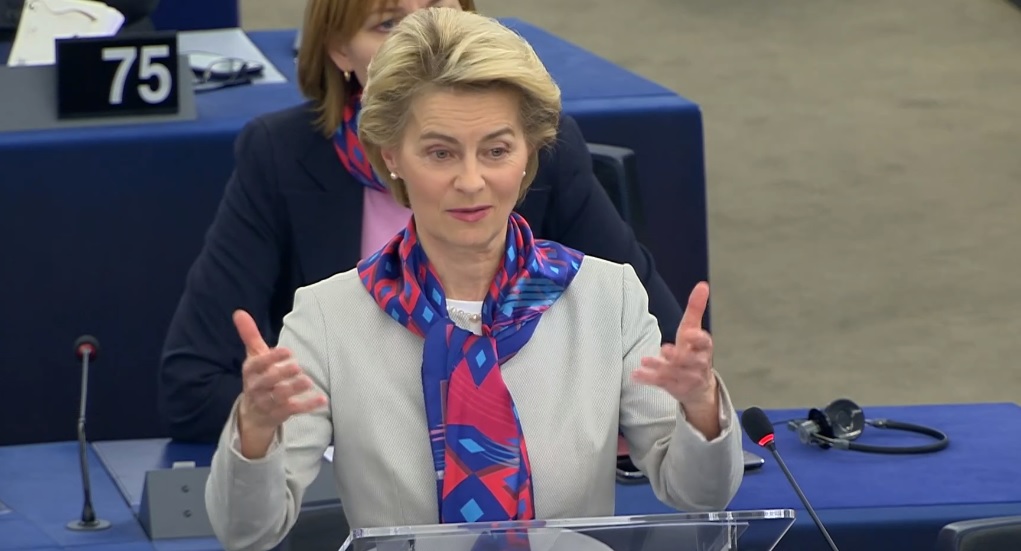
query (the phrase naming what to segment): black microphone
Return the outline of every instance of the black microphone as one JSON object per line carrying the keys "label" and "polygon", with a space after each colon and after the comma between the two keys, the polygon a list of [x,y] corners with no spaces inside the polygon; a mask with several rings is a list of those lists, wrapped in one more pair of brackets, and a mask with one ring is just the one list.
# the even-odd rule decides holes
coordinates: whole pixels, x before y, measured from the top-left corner
{"label": "black microphone", "polygon": [[97,359],[99,350],[99,344],[97,339],[90,335],[84,335],[75,340],[74,347],[75,356],[81,362],[82,376],[77,432],[79,447],[79,454],[84,502],[80,519],[69,522],[66,528],[77,531],[96,531],[106,529],[112,525],[109,521],[97,518],[93,508],[91,496],[91,488],[88,465],[87,442],[85,430],[89,365],[91,361]]}
{"label": "black microphone", "polygon": [[752,407],[745,410],[741,416],[741,423],[742,427],[752,440],[770,451],[806,509],[832,551],[839,551],[814,509],[792,475],[776,448],[774,440],[774,425],[759,407]]}

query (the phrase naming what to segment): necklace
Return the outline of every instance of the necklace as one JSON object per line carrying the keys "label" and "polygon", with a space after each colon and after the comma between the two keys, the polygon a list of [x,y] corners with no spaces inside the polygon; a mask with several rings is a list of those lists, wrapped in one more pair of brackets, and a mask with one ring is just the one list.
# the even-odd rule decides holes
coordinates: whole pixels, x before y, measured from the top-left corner
{"label": "necklace", "polygon": [[447,308],[449,314],[453,317],[455,316],[463,322],[474,323],[479,323],[481,320],[481,315],[476,313],[469,313],[457,308],[451,307]]}

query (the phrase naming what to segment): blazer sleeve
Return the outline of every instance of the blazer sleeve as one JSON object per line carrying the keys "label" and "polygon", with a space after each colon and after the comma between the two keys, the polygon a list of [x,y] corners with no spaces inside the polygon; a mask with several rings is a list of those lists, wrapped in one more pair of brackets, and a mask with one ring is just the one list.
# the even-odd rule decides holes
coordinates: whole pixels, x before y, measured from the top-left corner
{"label": "blazer sleeve", "polygon": [[160,410],[172,438],[186,441],[215,442],[241,389],[241,363],[244,357],[244,349],[233,325],[232,312],[242,308],[252,315],[266,339],[271,342],[270,307],[281,268],[282,238],[279,229],[281,224],[276,216],[277,186],[274,177],[271,135],[264,123],[257,119],[243,129],[235,145],[236,168],[228,183],[203,247],[188,274],[184,291],[169,327],[160,367],[159,396]]}
{"label": "blazer sleeve", "polygon": [[632,230],[622,218],[593,172],[591,155],[581,131],[573,118],[565,115],[562,119],[557,142],[551,153],[557,176],[553,180],[547,218],[550,225],[550,239],[588,254],[618,263],[631,264],[648,293],[651,311],[658,321],[664,343],[674,341],[682,310],[671,291],[657,271],[651,253],[639,243]]}
{"label": "blazer sleeve", "polygon": [[[263,551],[278,545],[293,527],[299,514],[304,493],[319,473],[324,452],[331,442],[333,434],[330,403],[309,414],[293,416],[283,424],[267,455],[257,460],[246,459],[240,452],[240,435],[237,429],[237,405],[233,407],[230,417],[223,429],[212,463],[205,491],[205,499],[212,529],[227,551]],[[294,309],[285,318],[279,345],[290,350],[295,360],[314,383],[314,390],[327,396],[330,383],[327,328],[320,306],[312,290],[301,289],[296,292]]]}
{"label": "blazer sleeve", "polygon": [[683,410],[675,399],[663,390],[632,381],[632,374],[640,365],[641,357],[657,355],[661,345],[656,322],[648,312],[646,295],[634,271],[628,266],[624,266],[622,330],[624,348],[620,417],[621,431],[628,443],[632,461],[649,479],[655,495],[662,502],[683,511],[718,511],[726,509],[742,482],[744,470],[740,427],[735,422],[736,414],[728,392],[719,377],[721,435],[710,441],[686,421]]}

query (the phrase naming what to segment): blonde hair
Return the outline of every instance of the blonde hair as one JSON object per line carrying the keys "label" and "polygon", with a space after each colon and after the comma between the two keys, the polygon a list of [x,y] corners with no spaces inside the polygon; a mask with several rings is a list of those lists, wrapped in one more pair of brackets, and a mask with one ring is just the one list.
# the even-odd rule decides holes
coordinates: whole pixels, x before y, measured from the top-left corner
{"label": "blonde hair", "polygon": [[424,92],[437,89],[460,90],[511,90],[519,96],[520,118],[530,153],[520,194],[524,196],[537,171],[539,151],[555,142],[561,109],[560,91],[532,48],[523,38],[493,19],[448,8],[429,8],[410,14],[392,32],[370,64],[358,127],[360,139],[370,162],[382,181],[387,184],[398,203],[408,206],[407,191],[402,180],[391,178],[382,156],[382,148],[396,148],[402,140],[413,101]]}
{"label": "blonde hair", "polygon": [[[342,71],[335,66],[329,55],[331,45],[349,43],[365,23],[373,12],[393,6],[398,0],[308,0],[305,9],[301,41],[297,58],[297,80],[302,94],[313,103],[318,115],[316,122],[318,129],[327,137],[332,136],[341,125],[344,108],[352,94],[358,91],[360,85],[352,74],[350,80],[345,79]],[[475,11],[475,0],[460,0],[461,7],[467,11]]]}

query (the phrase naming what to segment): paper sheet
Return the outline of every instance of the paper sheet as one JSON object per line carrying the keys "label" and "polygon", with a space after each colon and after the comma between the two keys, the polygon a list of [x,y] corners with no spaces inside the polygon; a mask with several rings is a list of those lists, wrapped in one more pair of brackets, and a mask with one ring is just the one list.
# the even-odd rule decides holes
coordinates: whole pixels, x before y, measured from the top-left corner
{"label": "paper sheet", "polygon": [[44,65],[54,65],[56,54],[55,41],[59,38],[86,37],[106,37],[115,35],[123,24],[125,19],[121,13],[103,3],[89,0],[26,0],[7,64],[11,66]]}

